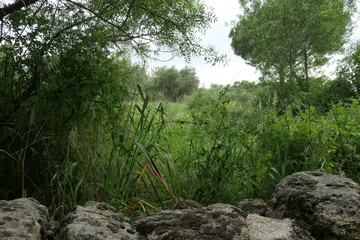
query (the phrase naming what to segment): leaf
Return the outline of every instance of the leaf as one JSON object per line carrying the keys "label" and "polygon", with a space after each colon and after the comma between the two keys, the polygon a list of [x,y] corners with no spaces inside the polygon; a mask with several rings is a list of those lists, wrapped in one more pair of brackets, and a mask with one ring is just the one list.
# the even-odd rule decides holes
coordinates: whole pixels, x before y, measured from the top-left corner
{"label": "leaf", "polygon": [[270,169],[279,176],[280,176],[280,174],[276,168],[272,167]]}
{"label": "leaf", "polygon": [[143,101],[145,100],[144,94],[140,85],[137,84],[137,88],[140,95]]}
{"label": "leaf", "polygon": [[141,171],[137,180],[137,183],[140,183],[141,179],[145,173],[147,166],[147,164],[145,163]]}
{"label": "leaf", "polygon": [[[144,154],[148,160],[147,159],[146,163],[150,169],[153,173],[166,189],[169,193],[175,200],[178,204],[179,200],[178,199],[168,186],[165,181],[161,176],[159,172],[157,171],[152,163],[152,160],[148,153],[142,144],[138,142],[135,142],[136,145],[139,146],[139,147]],[[144,171],[144,168],[143,169]]]}

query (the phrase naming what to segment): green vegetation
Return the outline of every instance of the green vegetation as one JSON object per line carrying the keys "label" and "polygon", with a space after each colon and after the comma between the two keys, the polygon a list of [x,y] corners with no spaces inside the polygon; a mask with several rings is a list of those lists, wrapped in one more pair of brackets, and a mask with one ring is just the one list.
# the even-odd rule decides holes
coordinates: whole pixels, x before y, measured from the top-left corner
{"label": "green vegetation", "polygon": [[[187,122],[171,120],[164,132],[164,140],[161,144],[169,149],[175,162],[175,169],[179,171],[176,183],[173,187],[182,197],[194,199],[205,204],[222,201],[233,202],[241,198],[255,197],[268,198],[276,185],[283,177],[294,172],[308,170],[320,171],[336,174],[344,174],[358,181],[360,180],[359,170],[359,116],[360,106],[358,100],[350,98],[347,102],[329,103],[326,109],[308,105],[299,110],[296,104],[289,104],[285,113],[280,114],[276,107],[277,96],[267,95],[264,100],[262,94],[269,91],[270,84],[264,83],[257,84],[246,82],[242,82],[223,88],[214,85],[211,89],[202,89],[180,104],[188,106],[187,115],[181,113],[178,119],[182,119],[187,116]],[[321,95],[326,98],[324,95],[335,81],[323,85],[323,91]],[[315,98],[318,92],[309,93],[309,98]],[[170,111],[174,107],[168,106],[166,111]],[[192,186],[186,188],[182,186]]]}
{"label": "green vegetation", "polygon": [[[159,150],[157,143],[162,126],[161,121],[162,108],[148,109],[148,99],[137,90],[136,84],[144,81],[142,68],[131,63],[130,56],[137,55],[139,59],[146,59],[149,54],[160,51],[172,51],[175,55],[187,58],[200,55],[206,56],[209,62],[216,62],[222,59],[211,49],[200,46],[197,34],[206,30],[215,18],[212,12],[197,0],[182,1],[164,0],[124,0],[117,2],[104,0],[74,1],[17,0],[0,7],[0,79],[0,199],[10,199],[23,196],[30,196],[49,206],[54,215],[61,217],[76,205],[95,198],[100,198],[121,208],[129,206],[139,194],[135,188],[139,175],[145,164],[145,158],[155,168]],[[142,174],[142,188],[159,189]],[[162,193],[154,192],[157,200]]]}
{"label": "green vegetation", "polygon": [[[354,6],[352,1],[306,1],[300,4],[291,0],[269,1],[241,1],[244,12],[231,34],[234,51],[259,68],[263,74],[260,83],[236,82],[231,86],[212,85],[210,89],[199,88],[194,68],[188,67],[181,69],[161,67],[148,77],[145,67],[130,62],[130,56],[135,55],[146,60],[151,52],[170,51],[187,59],[203,54],[210,63],[219,62],[222,58],[210,48],[200,47],[196,34],[207,29],[216,17],[199,1],[149,0],[97,1],[61,1],[57,3],[39,0],[28,0],[0,7],[1,30],[0,35],[0,200],[30,196],[49,206],[53,218],[61,218],[76,205],[91,200],[104,201],[127,212],[129,216],[171,207],[180,199],[192,199],[204,204],[219,202],[233,203],[241,198],[258,197],[267,199],[281,178],[296,171],[311,170],[346,175],[360,182],[360,43],[353,44],[353,49],[338,67],[336,79],[330,80],[326,76],[314,77],[310,69],[323,65],[328,57],[342,47]],[[279,8],[282,15],[278,18]]]}

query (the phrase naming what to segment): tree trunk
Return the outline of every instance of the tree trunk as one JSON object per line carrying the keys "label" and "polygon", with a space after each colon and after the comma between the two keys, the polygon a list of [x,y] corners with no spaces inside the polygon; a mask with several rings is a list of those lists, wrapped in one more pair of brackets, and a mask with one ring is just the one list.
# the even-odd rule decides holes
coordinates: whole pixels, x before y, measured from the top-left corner
{"label": "tree trunk", "polygon": [[278,69],[279,79],[279,103],[280,109],[281,111],[285,110],[285,100],[286,96],[285,79],[285,75],[284,68],[280,68]]}
{"label": "tree trunk", "polygon": [[302,89],[304,92],[308,92],[309,90],[309,76],[308,59],[308,55],[306,50],[304,50],[304,58],[305,74],[305,78],[302,85]]}

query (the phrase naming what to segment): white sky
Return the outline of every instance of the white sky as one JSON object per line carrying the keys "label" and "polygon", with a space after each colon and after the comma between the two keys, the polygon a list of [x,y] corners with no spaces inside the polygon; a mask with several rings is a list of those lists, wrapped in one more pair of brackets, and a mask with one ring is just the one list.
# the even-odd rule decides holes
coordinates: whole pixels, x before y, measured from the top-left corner
{"label": "white sky", "polygon": [[198,76],[200,80],[200,86],[210,87],[211,84],[220,84],[224,85],[243,80],[256,81],[260,75],[255,68],[249,66],[238,56],[234,55],[230,45],[231,40],[228,36],[232,26],[226,26],[226,23],[239,20],[237,16],[240,12],[240,6],[237,0],[204,0],[205,4],[214,8],[214,12],[217,17],[217,22],[212,25],[205,36],[202,37],[204,46],[212,45],[220,54],[226,54],[229,60],[228,65],[222,66],[225,64],[218,64],[214,66],[204,61],[202,57],[194,59],[188,64],[182,59],[177,58],[168,62],[158,62],[150,61],[148,65],[152,68],[162,66],[174,66],[179,69],[188,66],[195,67]]}
{"label": "white sky", "polygon": [[[255,68],[248,65],[245,62],[241,57],[235,55],[232,50],[230,44],[231,41],[228,35],[231,29],[231,25],[226,25],[232,21],[238,21],[238,15],[240,12],[239,0],[203,0],[205,4],[214,8],[214,13],[216,14],[218,21],[211,26],[206,35],[202,37],[204,46],[212,45],[221,54],[226,54],[229,60],[228,64],[224,67],[222,63],[214,66],[205,62],[202,57],[194,59],[188,64],[182,59],[177,58],[168,62],[150,61],[149,64],[150,68],[153,68],[161,66],[174,66],[179,69],[188,66],[194,67],[200,80],[200,86],[209,88],[211,84],[220,84],[225,85],[234,83],[236,81],[248,80],[249,81],[257,81],[260,75],[260,74]],[[323,69],[329,76],[334,71],[336,64],[333,63]],[[358,26],[354,31],[354,35],[351,40],[360,39],[360,31]],[[359,23],[359,13],[355,17],[355,21]]]}

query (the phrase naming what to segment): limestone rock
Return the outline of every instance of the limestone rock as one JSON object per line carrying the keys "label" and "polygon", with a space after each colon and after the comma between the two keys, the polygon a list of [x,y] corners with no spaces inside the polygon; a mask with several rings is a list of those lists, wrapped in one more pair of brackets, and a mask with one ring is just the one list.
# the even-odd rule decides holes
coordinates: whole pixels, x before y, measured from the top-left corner
{"label": "limestone rock", "polygon": [[263,216],[265,213],[267,204],[266,204],[264,200],[260,199],[245,199],[236,203],[236,206],[246,213],[247,214],[257,214]]}
{"label": "limestone rock", "polygon": [[315,240],[309,233],[304,230],[299,229],[292,221],[288,219],[280,220],[263,217],[257,214],[249,214],[246,219],[246,222],[248,226],[249,234],[249,239],[252,240]]}
{"label": "limestone rock", "polygon": [[288,218],[295,219],[300,226],[310,231],[313,236],[318,240],[360,240],[360,186],[350,179],[340,176],[330,175],[318,172],[299,172],[291,175],[283,179],[278,185],[271,199],[268,203],[266,216],[279,219]]}
{"label": "limestone rock", "polygon": [[162,211],[158,213],[146,216],[144,216],[134,220],[132,224],[136,227],[140,240],[225,240],[248,240],[246,224],[241,210],[234,206],[226,204],[216,204],[208,206],[207,208],[178,209],[173,211]]}
{"label": "limestone rock", "polygon": [[137,234],[133,227],[129,223],[125,222],[124,217],[121,213],[116,212],[114,208],[104,203],[92,202],[87,202],[84,207],[78,205],[75,210],[66,217],[62,223],[62,227],[60,231],[59,240],[89,240],[87,239],[96,240],[134,240],[138,239]]}
{"label": "limestone rock", "polygon": [[49,216],[47,208],[34,199],[30,198],[22,198],[13,200],[10,201],[0,200],[0,239],[15,240],[38,240],[47,239],[46,234],[49,222]]}

